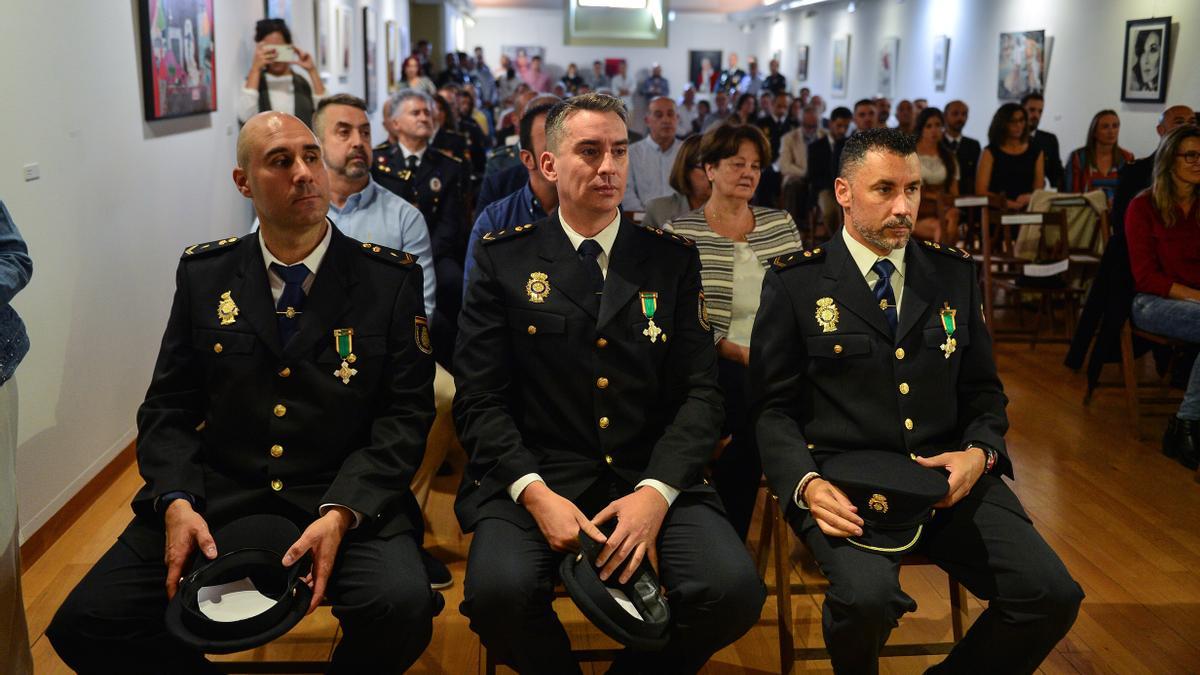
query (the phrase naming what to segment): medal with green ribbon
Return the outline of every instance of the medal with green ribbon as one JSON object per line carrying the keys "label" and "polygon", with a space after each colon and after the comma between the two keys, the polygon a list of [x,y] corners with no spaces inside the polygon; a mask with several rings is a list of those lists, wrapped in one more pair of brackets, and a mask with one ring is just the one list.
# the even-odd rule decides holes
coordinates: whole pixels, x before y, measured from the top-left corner
{"label": "medal with green ribbon", "polygon": [[666,335],[654,322],[653,318],[657,309],[657,304],[658,292],[640,292],[640,301],[643,314],[649,321],[648,326],[643,331],[643,335],[647,336],[652,344],[661,336],[664,343],[666,340]]}
{"label": "medal with green ribbon", "polygon": [[351,378],[359,372],[349,366],[356,361],[356,357],[353,353],[352,338],[355,331],[351,328],[334,329],[335,348],[342,360],[341,366],[332,373],[344,383],[348,385]]}
{"label": "medal with green ribbon", "polygon": [[949,359],[952,353],[956,350],[957,342],[953,335],[956,330],[956,310],[949,307],[948,302],[946,302],[940,312],[940,316],[943,328],[946,334],[946,342],[940,346],[945,358]]}

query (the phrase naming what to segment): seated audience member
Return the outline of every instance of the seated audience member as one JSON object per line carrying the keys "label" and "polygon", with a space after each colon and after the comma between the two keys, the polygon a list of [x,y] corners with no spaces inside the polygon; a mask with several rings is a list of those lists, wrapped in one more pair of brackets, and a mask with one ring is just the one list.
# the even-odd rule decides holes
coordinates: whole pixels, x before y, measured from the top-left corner
{"label": "seated audience member", "polygon": [[763,79],[758,66],[758,62],[756,57],[750,56],[747,61],[748,72],[746,77],[744,77],[738,87],[739,93],[746,93],[758,95],[763,88]]}
{"label": "seated audience member", "polygon": [[579,88],[585,84],[584,79],[579,75],[576,63],[569,63],[565,73],[560,81],[569,95],[575,95],[579,92]]}
{"label": "seated audience member", "polygon": [[532,100],[540,96],[522,82],[513,98],[512,107],[512,115],[510,119],[510,124],[501,125],[497,132],[496,144],[505,146],[510,140],[519,137],[519,121],[523,115],[524,109]]}
{"label": "seated audience member", "polygon": [[[186,249],[179,264],[174,300],[150,386],[138,413],[138,469],[145,482],[132,501],[134,520],[65,600],[45,632],[60,657],[75,671],[85,673],[211,673],[219,670],[168,632],[163,614],[194,554],[203,562],[220,556],[211,533],[244,516],[268,513],[287,518],[304,532],[280,561],[290,567],[311,552],[312,612],[326,595],[345,635],[332,654],[331,672],[405,672],[426,649],[441,599],[430,589],[418,550],[423,517],[408,485],[421,461],[432,419],[434,363],[417,328],[425,324],[421,267],[398,251],[361,246],[328,221],[329,187],[318,141],[299,118],[269,111],[251,118],[239,133],[234,181],[239,192],[251,200],[261,222],[258,233]],[[331,351],[330,326],[353,326],[357,333],[351,341],[354,369],[324,358]]]}
{"label": "seated audience member", "polygon": [[682,139],[696,132],[695,125],[699,115],[698,106],[696,102],[694,89],[689,82],[685,87],[681,99],[677,102],[676,111],[678,120],[676,136]]}
{"label": "seated audience member", "polygon": [[[1152,185],[1132,200],[1125,215],[1125,230],[1137,294],[1132,305],[1132,323],[1139,328],[1193,344],[1200,344],[1200,184],[1200,127],[1189,124],[1175,128],[1164,137],[1155,155]],[[1193,365],[1183,400],[1175,416],[1169,419],[1162,443],[1162,452],[1195,471],[1200,457],[1200,358]]]}
{"label": "seated audience member", "polygon": [[908,100],[904,99],[899,102],[896,107],[896,112],[897,128],[906,133],[916,135],[918,127],[915,122],[916,111],[912,103]]}
{"label": "seated audience member", "polygon": [[877,97],[874,101],[876,112],[874,127],[885,128],[889,126],[889,122],[892,106],[890,99],[883,97]]}
{"label": "seated audience member", "polygon": [[954,100],[947,104],[944,113],[946,132],[942,143],[955,154],[959,170],[960,181],[959,186],[960,194],[969,195],[976,194],[976,175],[982,147],[978,141],[963,134],[970,110],[964,101]]}
{"label": "seated audience member", "polygon": [[474,121],[475,124],[483,134],[483,143],[485,147],[490,147],[491,130],[487,114],[477,106],[477,93],[473,84],[463,84],[458,94],[457,103],[457,111],[460,122],[460,130],[463,130],[462,122],[468,120]]}
{"label": "seated audience member", "polygon": [[743,94],[738,97],[736,105],[733,112],[727,119],[729,123],[738,125],[753,124],[757,121],[757,116],[758,101],[754,95],[750,94]]}
{"label": "seated audience member", "polygon": [[[1115,236],[1124,233],[1123,221],[1130,201],[1143,190],[1151,186],[1155,155],[1151,152],[1149,156],[1126,164],[1119,170],[1117,185],[1110,217],[1111,227]],[[1185,124],[1197,124],[1197,117],[1192,108],[1184,105],[1175,105],[1167,108],[1160,114],[1156,128],[1157,135],[1161,139],[1172,130]]]}
{"label": "seated audience member", "polygon": [[[457,116],[451,107],[447,98],[440,94],[435,94],[432,98],[434,104],[432,111],[433,135],[428,144],[436,150],[463,163],[466,169],[470,170],[471,151],[470,142],[467,135],[457,130]],[[451,91],[446,93],[453,95]]]}
{"label": "seated audience member", "polygon": [[1043,95],[1039,92],[1031,92],[1022,97],[1020,103],[1027,116],[1027,122],[1031,131],[1031,141],[1041,149],[1044,157],[1045,175],[1050,187],[1060,190],[1064,189],[1064,170],[1058,138],[1055,134],[1039,129],[1045,103]]}
{"label": "seated audience member", "polygon": [[673,194],[650,200],[646,205],[645,215],[642,221],[642,226],[670,229],[669,223],[676,218],[699,208],[709,199],[711,188],[700,158],[701,135],[695,134],[682,141],[671,170],[669,181],[670,187],[674,190]]}
{"label": "seated audience member", "polygon": [[434,83],[422,73],[419,60],[414,56],[409,56],[404,61],[402,67],[403,77],[397,86],[398,90],[411,89],[422,91],[432,96],[436,93],[436,87]]}
{"label": "seated audience member", "polygon": [[633,93],[635,89],[635,84],[632,77],[628,75],[628,67],[625,59],[618,60],[617,73],[610,78],[610,86],[613,95],[621,99],[626,108],[628,114],[632,115],[634,106]]}
{"label": "seated audience member", "polygon": [[756,119],[762,119],[770,115],[773,108],[774,96],[770,91],[763,91],[758,94],[758,104],[756,107]]}
{"label": "seated audience member", "polygon": [[808,147],[808,166],[809,200],[818,206],[822,215],[822,221],[831,235],[840,223],[841,210],[837,205],[833,191],[835,178],[839,174],[841,157],[853,113],[846,107],[837,107],[831,112],[827,135],[812,142]]}
{"label": "seated audience member", "polygon": [[812,105],[818,111],[818,116],[821,120],[821,124],[823,128],[827,128],[828,124],[828,119],[823,116],[826,110],[826,106],[823,98],[819,95],[813,95],[806,105]]}
{"label": "seated audience member", "polygon": [[538,161],[545,149],[545,117],[558,100],[540,96],[537,103],[528,107],[521,123],[520,169],[525,172],[525,183],[512,193],[481,208],[470,234],[464,268],[464,288],[474,266],[475,248],[486,235],[540,220],[558,207],[558,197],[554,184],[550,183],[540,171]]}
{"label": "seated audience member", "polygon": [[488,129],[490,129],[491,115],[498,102],[498,94],[496,78],[484,58],[484,54],[482,46],[476,46],[474,50],[474,57],[471,62],[472,67],[469,73],[470,79],[478,88],[478,95],[481,107],[487,113],[489,122]]}
{"label": "seated audience member", "polygon": [[622,205],[625,211],[644,211],[646,203],[655,198],[670,195],[669,176],[681,143],[676,137],[677,121],[674,101],[666,96],[660,96],[650,101],[645,118],[649,135],[628,147],[628,180]]}
{"label": "seated audience member", "polygon": [[[881,490],[867,502],[848,486],[870,484],[881,469],[879,454],[890,453],[928,469],[928,481],[946,480],[948,489],[915,535],[912,548],[945,568],[989,605],[964,637],[931,673],[1033,673],[1074,623],[1084,593],[1054,551],[1038,533],[1002,476],[1014,476],[1005,444],[1007,400],[994,363],[991,337],[982,317],[980,288],[975,265],[957,251],[909,242],[909,227],[918,209],[921,178],[914,137],[894,129],[872,129],[849,138],[837,184],[838,201],[845,211],[843,230],[812,255],[781,258],[765,276],[750,358],[750,400],[765,473],[787,521],[810,550],[828,581],[822,616],[823,639],[835,673],[878,673],[878,653],[903,615],[917,606],[899,584],[900,554],[909,539],[868,550],[883,525],[898,525],[899,513],[880,523],[881,499],[895,507],[905,502],[891,490]],[[940,313],[947,307],[958,311],[952,341],[944,350],[931,345],[929,330],[944,328]],[[834,460],[848,469],[835,479]],[[880,185],[894,186],[881,195]]]}
{"label": "seated audience member", "polygon": [[[758,620],[766,595],[746,548],[722,516],[719,497],[703,480],[703,469],[717,443],[722,409],[716,377],[717,359],[706,317],[697,248],[684,238],[634,225],[619,212],[625,184],[627,131],[623,103],[610,96],[589,93],[557,104],[546,119],[547,148],[539,168],[558,187],[559,210],[521,230],[510,230],[478,245],[464,303],[457,354],[455,421],[469,460],[454,508],[463,530],[472,534],[461,610],[486,648],[504,654],[520,673],[580,673],[568,636],[553,609],[555,574],[564,554],[577,549],[581,534],[605,545],[597,559],[601,578],[628,581],[643,559],[656,566],[672,612],[666,645],[659,651],[622,650],[616,657],[610,673],[697,673],[715,652],[739,638]],[[607,537],[597,528],[617,521]]]}
{"label": "seated audience member", "polygon": [[[311,126],[312,115],[319,100],[326,95],[326,90],[311,54],[293,46],[290,30],[283,19],[264,19],[257,22],[255,30],[255,48],[250,69],[239,95],[237,113],[239,122],[244,124],[257,113],[272,110],[293,114],[306,124]],[[293,64],[306,71],[307,79],[292,70]],[[291,58],[280,58],[280,54],[290,50],[295,55]]]}
{"label": "seated audience member", "polygon": [[798,97],[792,99],[788,109],[788,119],[793,122],[793,126],[800,126],[803,110],[806,106]]}
{"label": "seated audience member", "polygon": [[592,90],[608,87],[610,86],[610,80],[604,71],[604,64],[599,60],[595,60],[592,65],[592,70],[588,78],[588,83]]}
{"label": "seated audience member", "polygon": [[713,97],[713,107],[710,113],[706,116],[700,131],[704,133],[708,131],[716,126],[725,122],[734,114],[729,102],[729,95],[723,89],[717,91]]}
{"label": "seated audience member", "polygon": [[938,217],[939,207],[938,200],[951,200],[958,195],[958,165],[953,153],[941,142],[944,136],[944,119],[940,109],[928,107],[917,117],[914,126],[920,132],[917,138],[917,152],[922,180],[921,199],[917,216],[913,228],[913,235],[926,241],[956,243],[958,236],[959,211],[950,204],[943,204],[945,222]]}
{"label": "seated audience member", "polygon": [[779,72],[780,64],[778,59],[772,59],[769,63],[769,73],[763,82],[763,88],[775,95],[778,95],[787,92],[787,82],[786,77]]}
{"label": "seated audience member", "polygon": [[786,93],[773,97],[771,107],[766,116],[758,118],[757,125],[769,140],[772,157],[779,157],[780,149],[783,137],[796,126],[789,118],[787,113],[790,105],[790,98]]}
{"label": "seated audience member", "polygon": [[877,105],[872,99],[861,99],[854,104],[853,112],[854,130],[852,133],[873,128],[877,126]]}
{"label": "seated audience member", "polygon": [[796,218],[803,217],[807,188],[809,144],[825,136],[827,132],[820,128],[816,109],[810,105],[805,107],[796,126],[784,135],[781,142],[778,163],[782,178],[783,206]]}
{"label": "seated audience member", "polygon": [[[495,173],[486,175],[482,182],[476,202],[476,213],[481,214],[492,203],[511,195],[527,184],[530,176],[530,169],[520,158],[520,153],[518,149],[518,163]],[[543,94],[532,99],[522,107],[522,112],[544,105],[558,103],[561,99],[551,94]],[[524,147],[519,140],[517,147],[527,150],[531,149],[528,145],[530,139],[526,137]],[[532,154],[535,169],[539,154]],[[516,127],[520,138],[520,123]]]}
{"label": "seated audience member", "polygon": [[554,83],[549,92],[560,98],[565,98],[568,96],[566,88],[561,82],[556,82],[558,83]]}
{"label": "seated audience member", "polygon": [[918,98],[913,100],[914,112],[919,115],[924,109],[928,107],[928,102],[926,98]]}
{"label": "seated audience member", "polygon": [[440,152],[429,144],[434,130],[430,96],[416,90],[406,89],[393,96],[391,124],[398,137],[398,143],[388,151],[376,155],[372,175],[376,182],[417,207],[424,217],[429,231],[437,284],[436,311],[430,322],[435,359],[447,370],[453,373],[452,358],[458,310],[461,305],[462,291],[460,284],[468,234],[462,196],[467,180],[464,165],[456,159]]}
{"label": "seated audience member", "polygon": [[811,91],[809,87],[801,87],[796,98],[800,100],[803,105],[808,105],[811,103],[816,103],[815,98],[810,100]]}
{"label": "seated audience member", "polygon": [[983,151],[979,161],[977,179],[980,190],[1004,198],[1007,209],[1024,209],[1028,204],[1033,191],[1042,189],[1044,180],[1044,164],[1041,149],[1030,142],[1025,111],[1018,103],[1005,103],[997,110],[989,126],[988,137],[989,144]]}
{"label": "seated audience member", "polygon": [[718,355],[718,376],[724,394],[725,412],[722,436],[730,439],[713,466],[712,480],[735,531],[743,541],[747,536],[763,469],[746,409],[746,381],[752,329],[759,304],[763,276],[774,258],[801,249],[800,235],[792,218],[786,211],[750,206],[762,169],[772,161],[765,136],[755,127],[725,125],[704,136],[699,151],[704,170],[712,186],[710,199],[701,207],[670,222],[673,232],[693,240],[700,255],[702,284]]}
{"label": "seated audience member", "polygon": [[1119,117],[1114,110],[1102,110],[1095,115],[1089,125],[1086,144],[1071,153],[1066,166],[1065,183],[1067,191],[1079,193],[1100,189],[1105,191],[1110,203],[1115,193],[1118,172],[1127,162],[1134,161],[1133,153],[1119,147]]}

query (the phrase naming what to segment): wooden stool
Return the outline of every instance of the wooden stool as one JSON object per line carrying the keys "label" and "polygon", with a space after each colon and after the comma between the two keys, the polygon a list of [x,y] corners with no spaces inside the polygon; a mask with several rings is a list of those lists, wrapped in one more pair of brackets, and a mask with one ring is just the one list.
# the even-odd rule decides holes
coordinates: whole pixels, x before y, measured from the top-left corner
{"label": "wooden stool", "polygon": [[[591,648],[589,649],[572,649],[571,652],[579,662],[589,663],[598,662],[612,662],[625,648]],[[503,665],[511,665],[496,657],[494,653],[480,643],[484,654],[485,671],[486,675],[495,675],[497,667]],[[554,600],[570,598],[562,584],[555,586],[554,595]]]}
{"label": "wooden stool", "polygon": [[[1132,325],[1132,321],[1127,319],[1122,328],[1120,340],[1121,350],[1121,365],[1127,405],[1134,434],[1139,439],[1145,438],[1140,429],[1140,405],[1179,404],[1181,397],[1168,395],[1169,386],[1167,382],[1178,353],[1187,343],[1138,329]],[[1133,335],[1158,345],[1171,347],[1174,352],[1167,370],[1167,377],[1155,388],[1156,392],[1151,394],[1141,393],[1136,370],[1132,342]]]}
{"label": "wooden stool", "polygon": [[[829,658],[828,651],[823,647],[796,648],[794,642],[791,593],[812,594],[816,588],[805,583],[792,583],[786,544],[789,540],[790,528],[782,514],[777,496],[767,488],[764,492],[762,533],[758,547],[760,571],[765,567],[764,553],[773,539],[774,551],[775,585],[767,585],[768,593],[776,596],[779,634],[780,672],[786,675],[792,672],[795,660],[816,660]],[[949,653],[962,637],[967,620],[966,593],[955,579],[949,577],[949,590],[953,641],[947,642],[887,645],[880,651],[880,656],[923,656]],[[928,565],[935,564],[923,555],[905,555],[901,561],[901,566]]]}

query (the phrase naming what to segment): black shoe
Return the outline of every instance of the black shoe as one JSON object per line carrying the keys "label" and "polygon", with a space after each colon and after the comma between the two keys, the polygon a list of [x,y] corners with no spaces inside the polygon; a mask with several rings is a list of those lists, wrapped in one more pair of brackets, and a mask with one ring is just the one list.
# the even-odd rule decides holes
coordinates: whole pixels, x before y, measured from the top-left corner
{"label": "black shoe", "polygon": [[1185,420],[1172,416],[1169,420],[1162,440],[1162,451],[1164,455],[1174,458],[1190,470],[1196,470],[1200,460],[1200,423],[1193,420]]}
{"label": "black shoe", "polygon": [[436,590],[444,589],[452,585],[453,581],[450,571],[446,565],[434,557],[423,548],[420,552],[423,564],[429,580],[431,589]]}

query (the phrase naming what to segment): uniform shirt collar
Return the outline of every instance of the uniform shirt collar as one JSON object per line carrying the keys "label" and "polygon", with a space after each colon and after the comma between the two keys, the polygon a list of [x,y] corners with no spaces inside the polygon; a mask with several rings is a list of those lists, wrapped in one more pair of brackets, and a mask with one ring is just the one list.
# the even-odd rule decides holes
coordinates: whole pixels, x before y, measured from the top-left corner
{"label": "uniform shirt collar", "polygon": [[[843,239],[849,252],[862,276],[866,278],[872,267],[881,257],[853,238],[849,233],[847,228],[843,226]],[[903,280],[905,269],[905,252],[907,247],[892,250],[886,258],[892,262],[900,279]]]}
{"label": "uniform shirt collar", "polygon": [[428,150],[433,139],[432,135],[429,141],[421,151],[414,151],[410,149],[401,142],[397,140],[397,146],[399,147],[401,154],[401,158],[405,163],[408,157],[414,155],[417,157],[418,163],[423,160],[423,156]]}
{"label": "uniform shirt collar", "polygon": [[[310,271],[310,278],[316,274],[328,250],[331,240],[333,227],[327,217],[325,235],[321,241],[308,256],[297,264],[303,263]],[[268,249],[260,231],[259,240],[264,262],[269,275],[275,276],[270,267],[273,262],[287,268],[288,265],[277,259]]]}
{"label": "uniform shirt collar", "polygon": [[[606,256],[610,253],[619,229],[618,225],[621,217],[620,211],[618,208],[609,224],[600,232],[591,238],[597,242]],[[563,230],[569,239],[574,250],[578,251],[579,247],[586,238],[574,230],[565,220],[560,209],[558,213],[558,219]]]}

